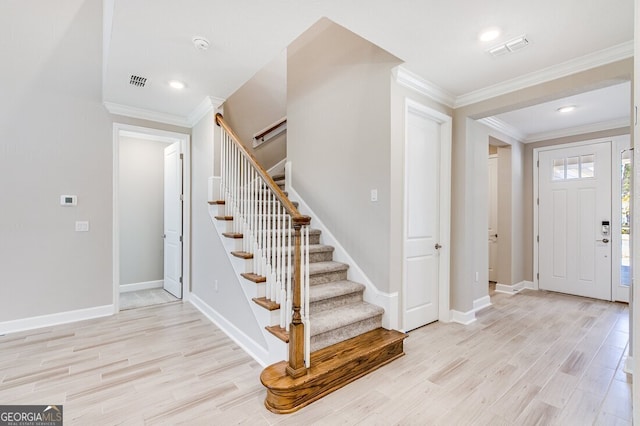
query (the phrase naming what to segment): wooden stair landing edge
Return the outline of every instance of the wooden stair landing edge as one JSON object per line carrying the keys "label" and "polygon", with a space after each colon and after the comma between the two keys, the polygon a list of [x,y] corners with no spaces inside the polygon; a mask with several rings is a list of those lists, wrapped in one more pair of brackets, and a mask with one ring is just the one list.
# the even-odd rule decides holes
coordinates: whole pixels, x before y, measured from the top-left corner
{"label": "wooden stair landing edge", "polygon": [[359,378],[404,355],[403,348],[403,341],[409,335],[396,331],[379,328],[361,335],[322,349],[311,354],[311,366],[303,376],[295,379],[287,375],[286,370],[288,363],[284,361],[271,365],[264,369],[261,375],[261,382],[267,389],[267,396],[265,400],[265,407],[274,413],[283,414],[294,412]]}

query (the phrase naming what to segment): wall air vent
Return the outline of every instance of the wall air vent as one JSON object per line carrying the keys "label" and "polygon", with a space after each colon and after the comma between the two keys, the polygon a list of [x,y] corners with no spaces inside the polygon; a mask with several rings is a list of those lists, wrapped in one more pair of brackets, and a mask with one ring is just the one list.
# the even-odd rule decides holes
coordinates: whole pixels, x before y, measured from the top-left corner
{"label": "wall air vent", "polygon": [[148,78],[140,77],[142,76],[131,75],[130,80],[130,84],[137,87],[144,87],[146,83],[147,79]]}

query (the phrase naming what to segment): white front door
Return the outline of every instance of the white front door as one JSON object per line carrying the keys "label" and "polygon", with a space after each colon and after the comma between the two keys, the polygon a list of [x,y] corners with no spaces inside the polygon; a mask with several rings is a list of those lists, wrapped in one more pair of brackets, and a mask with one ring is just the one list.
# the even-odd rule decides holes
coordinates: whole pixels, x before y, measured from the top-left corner
{"label": "white front door", "polygon": [[497,181],[498,173],[498,156],[493,156],[488,159],[489,167],[489,187],[488,191],[489,195],[489,212],[488,216],[489,220],[488,227],[488,232],[489,274],[489,281],[497,282],[497,265],[498,243],[497,223],[498,219],[498,185]]}
{"label": "white front door", "polygon": [[176,142],[165,148],[164,156],[164,289],[178,298],[182,298],[182,191],[182,167],[180,155],[180,142]]}
{"label": "white front door", "polygon": [[539,243],[538,247],[539,265],[539,288],[559,292],[607,300],[611,299],[611,142],[601,142],[591,144],[548,150],[539,152]]}
{"label": "white front door", "polygon": [[403,277],[404,330],[408,331],[437,320],[439,316],[439,254],[438,247],[440,243],[440,172],[441,126],[440,122],[417,108],[409,106],[406,111],[405,172],[405,205]]}

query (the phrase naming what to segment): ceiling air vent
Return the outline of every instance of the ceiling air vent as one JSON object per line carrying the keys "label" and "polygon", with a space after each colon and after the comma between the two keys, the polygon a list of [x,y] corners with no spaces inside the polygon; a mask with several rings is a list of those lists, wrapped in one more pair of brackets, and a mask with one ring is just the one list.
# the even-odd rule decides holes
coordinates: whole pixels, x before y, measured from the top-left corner
{"label": "ceiling air vent", "polygon": [[130,80],[130,84],[137,87],[144,87],[146,83],[147,79],[148,78],[140,77],[142,76],[131,75]]}
{"label": "ceiling air vent", "polygon": [[529,42],[525,35],[523,35],[493,47],[486,51],[495,57],[515,52],[527,46]]}

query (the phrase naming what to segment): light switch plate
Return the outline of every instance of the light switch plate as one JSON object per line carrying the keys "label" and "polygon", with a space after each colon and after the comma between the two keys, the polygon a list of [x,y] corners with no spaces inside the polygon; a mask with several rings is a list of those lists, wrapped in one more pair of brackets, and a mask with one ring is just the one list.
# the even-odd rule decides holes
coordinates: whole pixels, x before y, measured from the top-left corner
{"label": "light switch plate", "polygon": [[87,221],[76,221],[75,226],[75,231],[78,232],[88,232],[89,230],[89,222]]}
{"label": "light switch plate", "polygon": [[378,201],[378,193],[377,189],[372,189],[370,192],[370,199],[373,203],[374,202]]}

